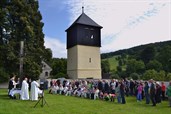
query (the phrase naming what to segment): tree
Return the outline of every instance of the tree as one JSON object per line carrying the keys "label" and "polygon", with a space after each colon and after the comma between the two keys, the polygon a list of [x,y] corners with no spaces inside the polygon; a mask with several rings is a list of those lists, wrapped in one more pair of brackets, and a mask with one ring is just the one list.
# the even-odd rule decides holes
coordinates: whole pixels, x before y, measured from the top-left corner
{"label": "tree", "polygon": [[59,73],[54,76],[52,77],[56,79],[59,78],[68,78],[67,75],[61,72]]}
{"label": "tree", "polygon": [[6,82],[4,81],[8,80],[8,75],[1,66],[0,69],[0,83],[2,82]]}
{"label": "tree", "polygon": [[135,64],[136,60],[135,59],[132,59],[128,60],[128,61],[126,65],[126,71],[128,75],[129,75],[134,72],[136,72]]}
{"label": "tree", "polygon": [[171,73],[168,73],[166,76],[165,80],[167,80],[165,81],[171,80]]}
{"label": "tree", "polygon": [[130,75],[132,73],[141,73],[139,74],[143,73],[143,72],[145,68],[144,62],[140,60],[141,61],[138,61],[134,59],[130,59],[129,61],[128,59],[126,70],[127,74]]}
{"label": "tree", "polygon": [[122,66],[123,64],[121,58],[118,63],[119,66]]}
{"label": "tree", "polygon": [[146,80],[152,79],[156,79],[157,74],[157,70],[156,72],[153,68],[153,70],[146,70],[144,74],[143,75],[143,79]]}
{"label": "tree", "polygon": [[108,60],[103,60],[105,61],[101,61],[101,66],[103,74],[104,73],[109,73],[110,69],[110,65]]}
{"label": "tree", "polygon": [[[66,59],[62,59],[61,57],[61,59],[57,58],[53,58],[52,60],[52,64],[51,67],[52,65],[52,70],[51,75],[57,77],[64,76],[65,75],[66,76],[67,72],[67,60]],[[65,74],[63,75],[62,75],[60,74]]]}
{"label": "tree", "polygon": [[117,72],[122,72],[122,67],[121,66],[117,66]]}
{"label": "tree", "polygon": [[156,76],[156,78],[154,78],[155,80],[164,81],[166,80],[166,75],[165,71],[162,70],[159,72],[158,73]]}
{"label": "tree", "polygon": [[45,50],[44,57],[45,60],[50,62],[52,59],[52,50],[50,48],[46,48]]}
{"label": "tree", "polygon": [[132,73],[131,75],[130,73],[130,77],[134,80],[138,80],[140,77],[140,75],[136,73]]}
{"label": "tree", "polygon": [[151,60],[150,62],[146,64],[146,69],[148,70],[152,69],[151,70],[153,69],[157,71],[163,70],[162,69],[162,64],[156,60]]}
{"label": "tree", "polygon": [[112,79],[119,79],[120,78],[118,74],[112,73],[111,76]]}
{"label": "tree", "polygon": [[170,69],[171,65],[171,60],[170,62],[171,58],[171,46],[169,45],[167,45],[163,47],[160,51],[157,57],[157,60],[162,64],[163,68],[166,72],[171,72],[171,67]]}
{"label": "tree", "polygon": [[1,78],[0,80],[6,81],[7,78],[8,80],[8,74],[9,74],[7,69],[5,69],[5,66],[4,68],[6,61],[4,61],[8,58],[7,57],[6,55],[8,50],[6,46],[6,45],[8,42],[8,38],[9,32],[8,34],[9,30],[8,32],[9,25],[7,11],[7,0],[0,0],[0,53],[1,51],[0,58],[0,67],[1,71],[0,72],[1,72],[0,76],[1,74]]}
{"label": "tree", "polygon": [[9,74],[13,73],[18,74],[19,68],[19,59],[20,41],[24,41],[25,46],[24,49],[25,54],[24,59],[24,75],[29,75],[27,76],[38,78],[41,71],[41,58],[45,58],[44,53],[46,52],[44,44],[44,35],[42,30],[43,24],[41,21],[42,17],[38,9],[39,8],[38,3],[38,1],[34,0],[1,0],[0,3],[0,20],[1,18],[0,27],[0,50],[2,54],[0,56],[0,62],[3,61],[1,66],[3,66],[5,72]]}
{"label": "tree", "polygon": [[136,72],[140,74],[142,74],[144,72],[145,66],[144,62],[142,60],[138,60],[140,61],[137,61],[135,65],[136,69]]}
{"label": "tree", "polygon": [[149,46],[147,47],[141,52],[140,56],[141,60],[143,60],[145,64],[149,62],[149,61],[154,59],[156,52],[155,48],[153,46]]}

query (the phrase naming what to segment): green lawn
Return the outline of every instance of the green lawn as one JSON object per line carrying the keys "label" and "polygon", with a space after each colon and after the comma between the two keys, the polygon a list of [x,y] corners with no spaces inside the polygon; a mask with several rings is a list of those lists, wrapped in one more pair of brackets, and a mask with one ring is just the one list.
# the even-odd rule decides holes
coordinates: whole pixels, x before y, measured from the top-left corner
{"label": "green lawn", "polygon": [[9,99],[7,95],[6,94],[6,90],[4,89],[0,89],[0,114],[170,114],[171,112],[171,108],[169,107],[167,102],[163,102],[155,107],[153,107],[150,105],[146,105],[144,101],[142,102],[136,102],[135,98],[131,97],[126,98],[127,102],[127,104],[117,104],[115,100],[114,104],[113,102],[109,102],[98,100],[92,100],[74,97],[65,96],[61,95],[55,95],[47,94],[47,90],[45,93],[45,98],[49,106],[49,107],[46,105],[42,108],[39,103],[36,108],[33,108],[36,103],[36,102],[29,101],[25,101]]}

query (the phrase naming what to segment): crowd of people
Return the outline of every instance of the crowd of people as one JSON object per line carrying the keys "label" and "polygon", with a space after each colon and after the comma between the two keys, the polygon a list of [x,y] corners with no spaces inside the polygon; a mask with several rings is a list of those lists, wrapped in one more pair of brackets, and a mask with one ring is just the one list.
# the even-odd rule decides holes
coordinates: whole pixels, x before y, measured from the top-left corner
{"label": "crowd of people", "polygon": [[[126,102],[125,96],[136,96],[137,103],[142,101],[142,99],[145,99],[146,104],[150,104],[151,101],[152,105],[152,106],[156,106],[157,103],[161,103],[163,99],[164,100],[168,99],[170,108],[171,106],[171,80],[168,85],[167,87],[164,82],[157,82],[152,79],[148,81],[141,81],[143,80],[138,81],[130,79],[131,80],[124,79],[120,80],[114,79],[110,80],[62,80],[64,81],[58,80],[51,80],[50,82],[50,86],[49,93],[54,94],[59,94],[67,96],[74,96],[91,99],[95,99],[93,100],[99,99],[107,101],[112,101],[113,103],[115,99],[116,99],[118,103],[125,104]],[[21,87],[20,85],[20,80],[19,78],[16,82],[15,79],[15,75],[10,78],[8,89],[8,93],[9,97],[15,99],[15,94],[19,94],[21,100],[38,100],[38,99],[39,94],[42,94],[42,90],[39,89],[40,86],[39,83],[34,80],[32,82],[30,78],[30,81],[26,76],[22,81]]]}
{"label": "crowd of people", "polygon": [[[31,79],[29,81],[27,77],[24,77],[23,81],[22,79],[22,83],[20,87],[20,81],[19,77],[17,81],[15,79],[16,77],[15,76],[11,76],[10,79],[8,89],[8,96],[13,99],[16,99],[16,94],[19,94],[20,99],[23,100],[38,100],[38,95],[41,94],[42,94],[42,90],[39,89],[39,83],[34,80],[32,82]],[[30,94],[29,92],[30,89]]]}
{"label": "crowd of people", "polygon": [[[109,101],[114,101],[114,99],[117,99],[117,102],[120,103],[125,104],[126,102],[125,96],[136,96],[136,98],[137,102],[141,102],[143,98],[144,100],[145,98],[146,104],[150,104],[150,100],[152,104],[152,106],[156,106],[157,103],[161,103],[162,100],[166,100],[166,98],[167,98],[169,102],[169,106],[171,107],[171,80],[167,88],[164,82],[157,82],[152,79],[148,81],[143,81],[127,80],[128,79],[120,80],[113,79],[111,80],[66,80],[62,81],[58,80],[51,80],[50,83],[50,88],[49,93],[56,94],[60,94],[68,96],[75,96],[84,98],[95,99],[93,100],[99,99]],[[167,97],[165,96],[166,94],[167,96]]]}

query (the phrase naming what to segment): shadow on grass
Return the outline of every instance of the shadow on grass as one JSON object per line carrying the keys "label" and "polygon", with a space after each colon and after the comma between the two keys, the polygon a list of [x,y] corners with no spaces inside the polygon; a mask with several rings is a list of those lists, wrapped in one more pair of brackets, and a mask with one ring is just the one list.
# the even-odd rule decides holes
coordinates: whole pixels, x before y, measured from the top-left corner
{"label": "shadow on grass", "polygon": [[167,101],[162,101],[161,103],[157,103],[156,106],[152,106],[152,105],[151,101],[150,104],[146,104],[145,101],[145,100],[144,98],[141,102],[137,102],[132,99],[130,101],[129,99],[129,104],[131,104],[135,107],[140,108],[150,108],[163,109],[167,109],[168,108]]}
{"label": "shadow on grass", "polygon": [[7,95],[0,95],[0,100],[10,100],[10,97]]}

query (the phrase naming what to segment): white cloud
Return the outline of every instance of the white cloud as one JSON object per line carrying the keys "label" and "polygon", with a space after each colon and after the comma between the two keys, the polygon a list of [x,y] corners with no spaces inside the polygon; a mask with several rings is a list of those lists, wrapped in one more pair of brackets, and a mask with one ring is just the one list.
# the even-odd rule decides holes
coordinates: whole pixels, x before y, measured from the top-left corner
{"label": "white cloud", "polygon": [[66,52],[66,47],[65,49],[66,45],[67,44],[63,43],[56,38],[52,38],[47,36],[45,36],[45,44],[46,48],[48,48],[52,49],[53,55],[53,57],[62,58],[66,58],[67,53]]}
{"label": "white cloud", "polygon": [[[171,0],[82,0],[84,3],[84,12],[90,17],[103,27],[102,32],[102,46],[101,51],[104,52],[108,52],[131,47],[139,45],[144,44],[162,41],[171,40],[171,5]],[[81,0],[68,0],[67,4],[68,8],[69,11],[71,15],[70,18],[70,24],[74,22],[75,20],[81,13],[82,2],[79,1]]]}

